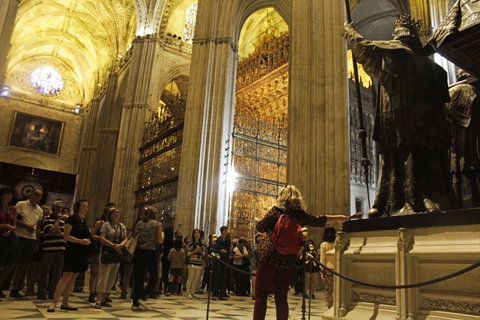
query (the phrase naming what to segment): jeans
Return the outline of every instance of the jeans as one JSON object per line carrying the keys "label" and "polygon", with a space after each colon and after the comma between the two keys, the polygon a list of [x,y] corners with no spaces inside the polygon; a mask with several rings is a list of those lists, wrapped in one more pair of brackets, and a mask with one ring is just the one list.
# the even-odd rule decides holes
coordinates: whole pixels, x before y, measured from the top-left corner
{"label": "jeans", "polygon": [[265,319],[267,304],[267,298],[270,290],[273,286],[275,296],[276,314],[277,320],[287,320],[289,315],[289,310],[287,296],[289,288],[289,284],[293,273],[293,269],[285,270],[277,270],[272,266],[262,261],[259,261],[256,274],[255,293],[255,303],[253,320],[261,320]]}

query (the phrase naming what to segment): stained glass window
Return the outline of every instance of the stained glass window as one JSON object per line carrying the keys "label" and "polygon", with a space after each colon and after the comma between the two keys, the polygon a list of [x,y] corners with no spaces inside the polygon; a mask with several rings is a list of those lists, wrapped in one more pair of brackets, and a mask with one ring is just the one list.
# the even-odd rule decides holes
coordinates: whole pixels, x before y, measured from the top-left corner
{"label": "stained glass window", "polygon": [[50,67],[41,67],[34,71],[31,75],[30,79],[33,87],[40,93],[46,95],[54,95],[60,92],[63,87],[64,83],[63,79],[60,73],[56,70]]}
{"label": "stained glass window", "polygon": [[193,37],[194,37],[196,18],[197,12],[197,8],[198,4],[193,4],[186,10],[186,14],[185,27],[184,31],[183,40],[187,42],[192,42]]}

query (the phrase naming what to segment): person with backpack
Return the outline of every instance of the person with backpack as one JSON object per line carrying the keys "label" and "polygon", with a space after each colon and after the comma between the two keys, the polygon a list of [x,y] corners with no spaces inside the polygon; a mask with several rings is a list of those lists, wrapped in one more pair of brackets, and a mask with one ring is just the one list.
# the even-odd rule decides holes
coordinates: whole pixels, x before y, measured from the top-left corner
{"label": "person with backpack", "polygon": [[302,248],[303,238],[301,231],[303,226],[323,227],[327,224],[338,222],[343,223],[350,218],[343,215],[324,215],[316,216],[305,212],[305,206],[300,192],[294,185],[288,185],[280,189],[277,201],[277,206],[272,207],[257,224],[257,231],[266,234],[260,253],[256,276],[255,293],[255,302],[253,320],[264,320],[266,314],[268,293],[272,287],[275,294],[275,299],[277,320],[287,320],[289,315],[287,296],[289,285],[294,269],[297,264],[297,252]]}

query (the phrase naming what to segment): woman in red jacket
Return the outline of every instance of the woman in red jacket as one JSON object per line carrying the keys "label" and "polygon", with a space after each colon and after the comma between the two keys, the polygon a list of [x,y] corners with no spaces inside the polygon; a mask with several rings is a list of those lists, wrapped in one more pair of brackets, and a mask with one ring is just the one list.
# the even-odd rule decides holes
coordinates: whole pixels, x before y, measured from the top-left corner
{"label": "woman in red jacket", "polygon": [[274,206],[257,224],[257,231],[262,233],[266,232],[267,234],[262,246],[256,275],[254,315],[253,320],[264,320],[267,306],[267,299],[269,291],[273,287],[275,295],[275,299],[277,320],[287,320],[289,313],[287,295],[292,274],[297,264],[297,254],[283,255],[276,250],[271,238],[277,222],[280,216],[285,213],[296,220],[303,226],[307,226],[322,227],[326,225],[337,221],[342,223],[349,219],[343,215],[324,215],[316,216],[305,212],[305,207],[299,190],[294,185],[287,185],[281,189],[277,200],[278,206]]}

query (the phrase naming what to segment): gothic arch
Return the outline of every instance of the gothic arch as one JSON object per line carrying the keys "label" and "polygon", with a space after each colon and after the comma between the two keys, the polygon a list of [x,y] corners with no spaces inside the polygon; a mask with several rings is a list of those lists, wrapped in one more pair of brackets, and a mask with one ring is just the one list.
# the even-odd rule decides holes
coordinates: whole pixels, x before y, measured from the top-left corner
{"label": "gothic arch", "polygon": [[250,15],[259,10],[264,8],[273,7],[282,17],[288,25],[290,25],[291,17],[291,10],[290,12],[291,1],[289,0],[238,0],[237,5],[235,9],[239,13],[232,21],[235,27],[235,39],[238,39],[239,36],[244,23]]}
{"label": "gothic arch", "polygon": [[173,80],[179,77],[187,75],[188,77],[190,70],[190,64],[185,64],[183,65],[177,66],[168,70],[162,77],[163,78],[159,80],[159,84],[157,88],[157,96],[160,98],[165,87]]}

